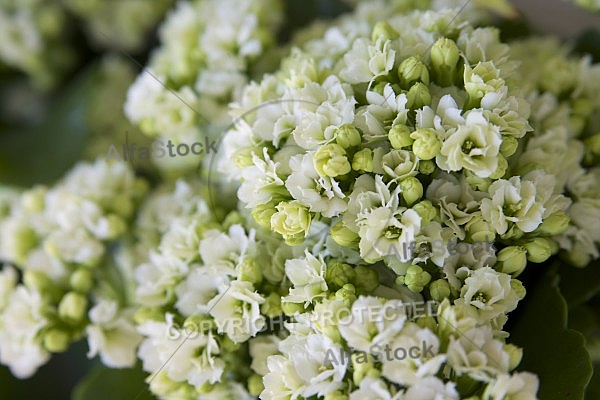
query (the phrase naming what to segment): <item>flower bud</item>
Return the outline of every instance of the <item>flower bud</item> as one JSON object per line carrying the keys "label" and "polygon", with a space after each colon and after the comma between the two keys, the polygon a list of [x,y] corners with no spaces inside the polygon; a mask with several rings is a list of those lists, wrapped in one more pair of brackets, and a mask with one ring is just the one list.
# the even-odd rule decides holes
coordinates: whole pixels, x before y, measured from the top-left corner
{"label": "flower bud", "polygon": [[292,316],[296,314],[297,313],[303,313],[305,310],[304,306],[302,303],[282,302],[281,301],[281,306],[283,313],[287,316]]}
{"label": "flower bud", "polygon": [[163,322],[165,318],[165,315],[163,311],[161,311],[155,307],[148,307],[142,306],[134,313],[133,318],[134,322],[139,325],[143,324],[145,322],[150,321],[154,321]]}
{"label": "flower bud", "polygon": [[22,201],[25,210],[31,213],[39,212],[43,210],[45,206],[45,197],[48,189],[41,187],[34,187],[33,189],[29,190],[23,194]]}
{"label": "flower bud", "polygon": [[314,167],[321,176],[335,177],[349,173],[351,170],[351,166],[346,157],[346,153],[343,147],[335,143],[331,143],[321,146],[314,155],[313,160]]}
{"label": "flower bud", "polygon": [[498,165],[496,171],[490,175],[489,179],[498,179],[502,178],[505,174],[508,168],[508,162],[505,157],[501,156],[503,155],[498,155]]}
{"label": "flower bud", "polygon": [[92,288],[93,284],[93,277],[91,272],[89,269],[79,268],[71,276],[69,282],[72,289],[76,291],[84,294],[88,292]]}
{"label": "flower bud", "polygon": [[354,146],[358,146],[361,142],[361,136],[359,132],[353,125],[349,124],[345,124],[336,130],[335,135],[336,143],[345,149]]}
{"label": "flower bud", "polygon": [[407,98],[407,107],[413,109],[420,109],[425,106],[430,104],[432,99],[428,88],[424,83],[418,82],[412,86],[406,94]]}
{"label": "flower bud", "polygon": [[432,299],[436,301],[440,302],[445,299],[450,297],[451,293],[450,287],[448,283],[445,279],[439,279],[432,282],[429,287],[429,292]]}
{"label": "flower bud", "polygon": [[349,398],[350,397],[346,394],[340,391],[333,391],[335,392],[330,392],[326,394],[325,393],[324,400],[348,400]]}
{"label": "flower bud", "polygon": [[413,177],[408,177],[400,182],[401,193],[403,198],[409,206],[419,200],[423,195],[423,187],[421,183],[417,178]]}
{"label": "flower bud", "polygon": [[374,360],[369,355],[365,363],[364,360],[357,360],[358,354],[352,354],[351,358],[353,369],[353,373],[352,378],[356,386],[359,386],[361,381],[366,377],[370,377],[377,378],[381,373],[375,365]]}
{"label": "flower bud", "polygon": [[68,292],[63,297],[58,306],[58,313],[60,318],[66,322],[71,324],[75,324],[83,320],[86,315],[88,302],[85,296],[76,292]]}
{"label": "flower bud", "polygon": [[410,128],[408,126],[401,124],[393,125],[388,134],[388,138],[393,149],[399,149],[411,146],[414,141],[410,136],[411,132]]}
{"label": "flower bud", "polygon": [[43,344],[45,348],[49,351],[53,353],[58,353],[66,351],[68,349],[70,342],[70,337],[69,333],[58,329],[54,328],[47,331],[43,336]]}
{"label": "flower bud", "polygon": [[568,228],[570,220],[570,217],[562,211],[557,211],[549,216],[543,220],[542,224],[537,228],[537,231],[544,234],[552,236],[560,234],[566,231]]}
{"label": "flower bud", "polygon": [[420,160],[419,163],[418,169],[421,174],[428,175],[432,174],[435,170],[436,169],[436,165],[433,161],[429,160]]}
{"label": "flower bud", "polygon": [[505,157],[509,157],[515,153],[518,147],[519,143],[518,139],[514,137],[510,136],[505,136],[502,138],[502,142],[500,146],[500,154]]}
{"label": "flower bud", "polygon": [[547,260],[554,252],[558,250],[558,246],[554,240],[547,238],[537,237],[524,244],[524,246],[527,251],[527,259],[532,262],[536,263],[540,263]]}
{"label": "flower bud", "polygon": [[420,266],[412,265],[407,269],[404,279],[404,284],[412,291],[416,293],[420,293],[423,289],[429,282],[432,276],[427,272],[423,270]]}
{"label": "flower bud", "polygon": [[411,134],[410,137],[415,140],[412,149],[415,155],[422,160],[431,160],[441,151],[442,144],[437,134],[433,129],[425,128],[421,128]]}
{"label": "flower bud", "polygon": [[504,351],[509,355],[509,366],[508,370],[511,371],[515,369],[520,363],[523,355],[523,350],[513,344],[505,344],[503,347]]}
{"label": "flower bud", "polygon": [[333,240],[338,244],[342,246],[351,247],[355,247],[359,242],[359,235],[346,227],[342,221],[340,221],[331,228],[329,232]]}
{"label": "flower bud", "polygon": [[356,289],[354,285],[350,284],[345,284],[343,287],[336,291],[335,295],[335,299],[342,301],[346,306],[350,307],[352,303],[356,300]]}
{"label": "flower bud", "polygon": [[259,265],[255,259],[247,257],[245,257],[239,266],[239,280],[251,282],[252,284],[257,285],[262,282],[262,274],[261,269]]}
{"label": "flower bud", "polygon": [[430,58],[433,69],[435,73],[436,82],[441,86],[449,86],[454,83],[457,72],[457,66],[460,56],[459,50],[455,42],[450,39],[441,37],[435,42],[431,48],[430,53]]}
{"label": "flower bud", "polygon": [[267,203],[265,204],[260,204],[255,207],[251,212],[253,218],[257,224],[264,228],[271,228],[271,218],[276,212],[275,205],[272,203]]}
{"label": "flower bud", "polygon": [[257,374],[252,374],[248,379],[248,383],[247,385],[249,394],[254,397],[259,397],[261,393],[264,389],[264,385],[263,383],[262,376],[261,376]]}
{"label": "flower bud", "polygon": [[300,244],[306,236],[311,223],[311,216],[307,208],[295,200],[290,202],[281,202],[276,207],[277,212],[274,213],[271,217],[271,229],[276,232],[282,235],[287,244],[292,246]]}
{"label": "flower bud", "polygon": [[272,292],[265,298],[265,302],[261,306],[261,313],[269,318],[273,318],[282,314],[282,309],[281,296],[276,292]]}
{"label": "flower bud", "polygon": [[373,172],[373,154],[372,149],[366,148],[355,153],[353,158],[352,165],[352,169],[356,171],[367,172]]}
{"label": "flower bud", "polygon": [[426,65],[415,56],[411,56],[401,62],[398,68],[398,77],[399,77],[401,86],[406,90],[418,82],[421,82],[428,86],[430,82],[429,71]]}
{"label": "flower bud", "polygon": [[424,315],[416,319],[415,323],[421,328],[424,329],[428,329],[434,332],[437,330],[437,325],[436,321],[434,317],[428,315]]}
{"label": "flower bud", "polygon": [[433,220],[437,217],[437,209],[433,205],[430,200],[424,200],[412,206],[412,209],[418,213],[421,218],[421,226],[425,226],[429,224]]}
{"label": "flower bud", "polygon": [[340,289],[346,284],[354,282],[356,278],[356,273],[353,267],[347,264],[340,261],[334,260],[328,267],[326,271],[325,277],[328,287],[334,290]]}
{"label": "flower bud", "polygon": [[498,267],[497,267],[500,272],[512,275],[517,276],[524,270],[527,264],[527,250],[521,246],[509,246],[504,248],[497,253]]}
{"label": "flower bud", "polygon": [[482,242],[491,240],[493,241],[496,235],[496,231],[490,223],[486,221],[479,215],[474,215],[470,220],[465,226],[469,239],[473,242]]}
{"label": "flower bud", "polygon": [[379,285],[379,276],[376,270],[370,267],[361,265],[356,267],[355,270],[358,278],[355,284],[356,292],[359,294],[369,294],[373,292]]}
{"label": "flower bud", "polygon": [[393,40],[399,37],[398,32],[392,28],[390,24],[386,22],[377,22],[374,27],[372,31],[371,39],[373,42],[377,42],[379,40],[385,41],[389,40]]}

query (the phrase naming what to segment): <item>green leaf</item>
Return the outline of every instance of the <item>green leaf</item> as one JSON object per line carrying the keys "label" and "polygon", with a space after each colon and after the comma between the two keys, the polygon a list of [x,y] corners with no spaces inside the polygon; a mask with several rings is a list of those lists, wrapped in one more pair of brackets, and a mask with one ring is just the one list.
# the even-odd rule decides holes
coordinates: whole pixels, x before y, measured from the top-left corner
{"label": "green leaf", "polygon": [[583,32],[577,39],[576,44],[574,49],[577,53],[584,54],[590,54],[592,57],[594,62],[596,63],[600,62],[600,29],[591,29]]}
{"label": "green leaf", "polygon": [[557,268],[551,268],[540,280],[537,286],[528,293],[519,319],[516,323],[511,335],[513,343],[523,348],[523,358],[519,370],[528,371],[538,374],[540,381],[540,389],[538,393],[538,398],[546,400],[570,400],[583,399],[585,389],[592,375],[592,363],[584,345],[585,340],[582,334],[567,327],[567,304],[558,287],[558,277],[556,273]]}
{"label": "green leaf", "polygon": [[600,290],[600,262],[595,262],[584,268],[578,268],[565,264],[561,265],[558,272],[560,276],[559,285],[560,291],[567,302],[570,308],[581,304],[587,301],[596,295]]}
{"label": "green leaf", "polygon": [[154,400],[155,398],[149,391],[145,382],[146,374],[138,367],[130,369],[112,369],[102,366],[100,366],[91,371],[86,377],[81,380],[74,390],[72,396],[72,400],[134,400],[139,395],[136,400]]}

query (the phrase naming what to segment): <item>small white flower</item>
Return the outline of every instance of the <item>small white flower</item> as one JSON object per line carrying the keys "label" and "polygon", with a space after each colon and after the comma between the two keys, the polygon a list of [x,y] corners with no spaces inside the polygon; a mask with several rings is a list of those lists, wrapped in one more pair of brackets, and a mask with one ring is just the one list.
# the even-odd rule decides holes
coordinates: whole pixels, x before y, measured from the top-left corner
{"label": "small white flower", "polygon": [[520,372],[512,375],[506,374],[501,374],[488,384],[482,396],[482,400],[500,400],[508,398],[516,400],[538,400],[536,395],[539,385],[539,380],[537,376],[528,372]]}
{"label": "small white flower", "polygon": [[281,300],[285,302],[302,303],[310,303],[316,298],[325,297],[328,287],[324,277],[326,269],[326,265],[322,257],[317,258],[305,250],[305,257],[300,259],[293,259],[285,261],[285,271],[293,286],[289,291],[289,295]]}

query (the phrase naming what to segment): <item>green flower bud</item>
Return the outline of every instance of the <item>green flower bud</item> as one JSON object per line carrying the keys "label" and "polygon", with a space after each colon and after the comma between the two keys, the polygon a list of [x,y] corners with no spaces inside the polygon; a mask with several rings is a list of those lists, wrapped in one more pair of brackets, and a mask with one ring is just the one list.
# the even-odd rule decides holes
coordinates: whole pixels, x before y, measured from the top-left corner
{"label": "green flower bud", "polygon": [[400,149],[411,146],[413,144],[414,140],[410,137],[411,131],[409,127],[405,125],[401,124],[393,125],[388,134],[388,138],[393,149]]}
{"label": "green flower bud", "polygon": [[261,284],[263,278],[262,273],[260,267],[255,259],[245,257],[239,266],[239,279],[242,281],[246,281],[250,282],[255,285]]}
{"label": "green flower bud", "polygon": [[513,344],[505,344],[503,347],[504,351],[509,354],[509,366],[508,370],[511,371],[515,369],[520,363],[522,359],[523,354],[523,350]]}
{"label": "green flower bud", "polygon": [[497,267],[500,272],[517,276],[524,270],[527,264],[527,250],[521,246],[510,246],[500,250],[497,254],[497,258],[498,262]]}
{"label": "green flower bud", "polygon": [[272,215],[271,220],[271,229],[276,232],[282,235],[287,245],[296,245],[301,244],[303,240],[306,236],[311,223],[311,216],[307,208],[299,203],[298,201],[292,201],[290,202],[282,202],[276,206],[277,212]]}
{"label": "green flower bud", "polygon": [[512,279],[510,283],[512,289],[518,297],[519,299],[523,299],[524,298],[526,294],[526,290],[521,281],[520,281],[516,279]]}
{"label": "green flower bud", "polygon": [[232,156],[232,160],[238,168],[243,168],[248,167],[253,165],[253,154],[256,154],[257,150],[253,147],[245,147],[235,151]]}
{"label": "green flower bud", "polygon": [[355,286],[351,284],[345,284],[342,288],[336,291],[335,296],[336,299],[341,301],[349,307],[357,299]]}
{"label": "green flower bud", "polygon": [[481,387],[481,383],[473,378],[467,374],[456,377],[456,384],[457,382],[456,388],[460,395],[460,398],[464,398],[469,395],[473,394],[475,392]]}
{"label": "green flower bud", "polygon": [[524,244],[524,246],[527,251],[527,259],[532,262],[536,263],[540,263],[547,260],[552,254],[558,250],[558,246],[555,241],[549,238],[537,237]]}
{"label": "green flower bud", "polygon": [[302,303],[282,302],[281,301],[281,306],[283,313],[287,316],[292,316],[296,314],[297,313],[302,313],[305,311],[305,307]]}
{"label": "green flower bud", "polygon": [[24,207],[26,211],[33,213],[39,212],[43,210],[45,206],[45,197],[48,190],[42,187],[36,187],[28,191],[23,194],[22,201]]}
{"label": "green flower bud", "polygon": [[144,306],[137,309],[133,316],[133,319],[136,324],[140,325],[148,321],[153,321],[164,322],[165,318],[165,312],[155,307],[146,307]]}
{"label": "green flower bud", "polygon": [[421,218],[421,226],[425,226],[429,224],[433,220],[437,217],[437,209],[433,205],[430,200],[424,200],[412,206],[412,209],[418,213]]}
{"label": "green flower bud", "polygon": [[454,84],[457,73],[457,64],[460,58],[460,52],[455,42],[450,39],[441,37],[435,42],[431,48],[430,53],[430,58],[433,69],[435,73],[436,83],[442,86],[449,86]]}
{"label": "green flower bud", "polygon": [[263,381],[261,376],[257,374],[252,374],[248,379],[248,383],[247,385],[249,394],[254,397],[258,397],[263,390],[264,390],[264,386]]}
{"label": "green flower bud", "polygon": [[277,292],[272,292],[265,298],[265,302],[261,306],[261,313],[265,315],[270,318],[272,318],[280,315],[283,313],[282,308],[281,297]]}
{"label": "green flower bud", "polygon": [[437,324],[435,318],[431,316],[420,316],[415,322],[418,326],[424,329],[428,329],[434,332],[437,330]]}
{"label": "green flower bud", "polygon": [[590,164],[594,162],[595,157],[600,156],[600,133],[586,138],[584,141],[586,151],[585,158],[585,162]]}
{"label": "green flower bud", "polygon": [[379,377],[381,372],[376,368],[374,361],[372,357],[368,356],[366,362],[363,359],[357,360],[358,354],[352,354],[351,357],[353,373],[353,379],[354,383],[358,386],[362,380],[366,377],[371,377],[375,378]]}
{"label": "green flower bud", "polygon": [[500,148],[500,154],[505,157],[509,157],[515,153],[518,147],[519,143],[519,142],[515,137],[509,136],[505,136],[502,138],[502,142]]}
{"label": "green flower bud", "polygon": [[342,221],[340,221],[330,228],[329,232],[333,240],[338,244],[342,246],[351,247],[355,247],[359,242],[359,235],[346,227]]}
{"label": "green flower bud", "polygon": [[242,345],[242,343],[236,343],[231,340],[228,336],[222,336],[220,342],[221,349],[226,353],[228,353],[236,351],[240,349]]}
{"label": "green flower bud", "polygon": [[386,81],[380,81],[376,83],[371,87],[371,91],[372,91],[379,94],[380,95],[384,96],[384,91],[385,87],[390,83]]}
{"label": "green flower bud", "polygon": [[207,332],[213,329],[216,329],[216,324],[213,319],[208,316],[204,315],[193,315],[186,318],[183,324],[184,331],[190,336],[198,333]]}
{"label": "green flower bud", "polygon": [[12,229],[12,237],[9,244],[5,244],[11,247],[11,252],[14,256],[14,261],[18,264],[25,264],[29,252],[38,245],[39,239],[35,231],[28,226],[21,225],[16,229]]}
{"label": "green flower bud", "polygon": [[379,276],[376,270],[370,267],[361,265],[355,268],[356,273],[359,278],[355,284],[356,292],[359,294],[369,294],[373,292],[379,285]]}
{"label": "green flower bud", "polygon": [[418,169],[421,174],[428,175],[432,174],[435,170],[436,169],[436,165],[433,161],[429,160],[420,160],[419,163]]}
{"label": "green flower bud", "polygon": [[345,149],[350,147],[357,146],[361,143],[361,137],[360,133],[353,125],[349,124],[345,124],[336,130],[335,135],[336,143],[340,146]]}
{"label": "green flower bud", "polygon": [[377,22],[374,27],[372,31],[371,40],[376,43],[379,39],[384,41],[397,39],[399,36],[398,32],[392,28],[390,24],[386,22]]}
{"label": "green flower bud", "polygon": [[505,174],[508,168],[508,161],[502,155],[498,155],[498,166],[496,170],[489,178],[492,179],[498,179],[502,178]]}
{"label": "green flower bud", "polygon": [[352,165],[352,169],[356,171],[367,172],[373,172],[373,152],[370,148],[365,148],[355,153],[353,158]]}
{"label": "green flower bud", "polygon": [[428,87],[424,84],[420,82],[416,82],[409,90],[407,94],[407,107],[411,109],[420,109],[425,106],[430,104],[432,99]]}
{"label": "green flower bud", "polygon": [[345,175],[351,171],[351,167],[346,155],[346,153],[343,147],[335,143],[331,143],[321,146],[314,155],[313,162],[314,166],[318,173],[322,176],[336,177],[341,175]]}
{"label": "green flower bud", "polygon": [[58,306],[58,313],[60,318],[66,322],[72,324],[76,324],[83,320],[86,315],[88,302],[85,296],[76,292],[68,292],[63,297]]}
{"label": "green flower bud", "polygon": [[421,128],[411,134],[410,137],[415,140],[412,149],[415,155],[422,160],[430,160],[440,153],[442,143],[437,134],[433,129],[425,128]]}
{"label": "green flower bud", "polygon": [[537,231],[546,235],[554,236],[565,232],[568,228],[570,220],[570,217],[562,211],[557,211],[549,216],[543,220],[542,224],[537,228]]}
{"label": "green flower bud", "polygon": [[413,177],[408,177],[401,181],[399,185],[401,189],[401,193],[403,198],[409,206],[419,200],[423,195],[423,187],[421,183],[417,178]]}
{"label": "green flower bud", "polygon": [[25,270],[23,275],[23,279],[25,286],[33,289],[38,292],[51,297],[58,301],[62,297],[63,293],[61,289],[54,284],[46,274],[40,271],[29,270]]}
{"label": "green flower bud", "polygon": [[479,215],[474,215],[470,220],[465,226],[469,239],[473,242],[478,242],[493,241],[496,235],[496,231],[490,223],[486,221]]}
{"label": "green flower bud", "polygon": [[408,267],[408,268],[404,277],[404,284],[412,291],[416,293],[420,293],[423,289],[431,280],[431,275],[427,272],[423,270],[420,266],[412,265]]}
{"label": "green flower bud", "polygon": [[83,268],[78,268],[71,276],[69,282],[72,289],[76,291],[84,294],[88,292],[93,286],[93,277],[91,271]]}
{"label": "green flower bud", "polygon": [[275,205],[272,203],[267,203],[265,204],[260,204],[255,207],[251,212],[253,218],[257,224],[264,228],[271,228],[271,220],[272,216],[276,213]]}
{"label": "green flower bud", "polygon": [[415,56],[411,56],[401,62],[398,68],[398,77],[399,77],[401,86],[406,90],[418,82],[421,82],[428,86],[430,82],[429,71],[426,65]]}
{"label": "green flower bud", "polygon": [[440,302],[445,299],[450,297],[451,293],[450,287],[448,283],[445,279],[439,279],[432,282],[429,286],[429,292],[432,299],[436,301]]}
{"label": "green flower bud", "polygon": [[328,267],[325,274],[325,279],[329,288],[333,290],[337,290],[343,287],[345,284],[354,282],[356,277],[356,273],[353,267],[347,264],[337,260],[333,260]]}
{"label": "green flower bud", "polygon": [[105,238],[111,240],[117,238],[123,234],[127,229],[127,225],[123,219],[119,215],[111,214],[107,216],[108,230],[108,234]]}
{"label": "green flower bud", "polygon": [[70,342],[70,337],[69,333],[62,330],[56,329],[49,329],[43,336],[43,345],[49,352],[56,353],[64,352],[68,349]]}

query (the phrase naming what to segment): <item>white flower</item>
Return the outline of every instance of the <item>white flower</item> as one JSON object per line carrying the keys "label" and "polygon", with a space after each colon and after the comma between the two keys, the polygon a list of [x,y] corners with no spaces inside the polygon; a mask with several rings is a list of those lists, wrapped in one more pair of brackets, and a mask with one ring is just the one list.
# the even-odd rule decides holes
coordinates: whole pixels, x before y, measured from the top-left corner
{"label": "white flower", "polygon": [[118,310],[118,304],[114,301],[101,299],[89,312],[90,324],[86,328],[89,350],[87,354],[88,358],[91,358],[98,354],[105,365],[112,368],[132,367],[136,360],[136,349],[138,345],[142,340],[142,336],[137,332],[132,320],[133,310]]}
{"label": "white flower", "polygon": [[482,397],[483,400],[500,400],[508,398],[516,400],[538,400],[536,395],[539,385],[539,380],[537,376],[528,372],[520,372],[512,375],[506,374],[502,374],[487,385]]}
{"label": "white flower", "polygon": [[260,375],[266,375],[269,371],[267,361],[269,357],[278,353],[278,345],[281,340],[276,335],[268,335],[264,336],[259,336],[250,340],[249,343],[249,352],[252,359],[252,362],[250,366],[253,371]]}
{"label": "white flower", "polygon": [[348,82],[353,84],[370,82],[373,78],[381,75],[385,75],[392,69],[395,59],[395,52],[392,48],[392,42],[388,40],[386,41],[380,39],[373,45],[370,39],[361,38],[355,40],[351,50],[345,55],[343,60],[345,65],[340,72],[340,76]]}
{"label": "white flower", "polygon": [[13,374],[20,379],[24,379],[33,375],[38,368],[49,360],[51,354],[41,345],[39,335],[40,331],[49,324],[42,312],[45,305],[39,293],[19,284],[9,298],[8,306],[4,309],[2,317],[3,322],[0,328],[0,362],[8,366]]}
{"label": "white flower", "polygon": [[436,162],[439,167],[446,171],[458,171],[464,168],[475,173],[478,177],[486,178],[493,174],[498,167],[498,161],[499,151],[502,140],[498,127],[486,120],[481,111],[469,111],[466,117],[464,125],[461,124],[454,132],[444,139],[440,153],[436,157]]}
{"label": "white flower", "polygon": [[285,262],[285,271],[293,286],[289,291],[289,295],[281,300],[285,302],[302,303],[310,303],[316,298],[325,297],[328,287],[324,277],[326,269],[326,265],[322,257],[317,258],[305,250],[305,257],[298,259],[290,259]]}
{"label": "white flower", "polygon": [[249,282],[236,280],[231,282],[229,286],[222,285],[219,292],[207,305],[210,314],[215,320],[219,333],[224,333],[235,343],[243,342],[254,336],[263,329],[265,322],[265,317],[260,314],[260,304],[264,303],[264,298],[254,290],[253,285]]}
{"label": "white flower", "polygon": [[[8,306],[10,297],[14,291],[18,282],[17,278],[18,278],[16,270],[12,266],[8,265],[3,265],[3,267],[0,271],[0,311],[4,310]],[[0,328],[2,324],[0,321]]]}
{"label": "white flower", "polygon": [[226,273],[219,273],[211,268],[203,266],[204,267],[192,268],[183,281],[175,287],[175,292],[177,296],[176,306],[179,312],[185,316],[190,316],[208,312],[208,303],[218,293],[218,289],[223,285],[228,283],[229,279]]}
{"label": "white flower", "polygon": [[447,382],[446,384],[436,377],[427,377],[418,381],[407,390],[404,394],[404,398],[412,400],[457,400],[460,398],[453,382]]}
{"label": "white flower", "polygon": [[284,180],[279,177],[277,173],[278,169],[278,163],[273,162],[267,153],[267,149],[263,148],[263,154],[264,160],[254,154],[252,158],[254,166],[245,168],[242,172],[242,177],[243,181],[238,191],[238,195],[240,200],[245,203],[247,208],[254,208],[259,205],[267,203],[283,190],[285,191]]}
{"label": "white flower", "polygon": [[135,271],[135,279],[137,283],[136,292],[137,299],[142,305],[155,306],[165,304],[171,300],[172,292],[175,286],[185,277],[189,270],[189,265],[183,261],[174,257],[169,257],[151,250],[148,262],[138,266]]}
{"label": "white flower", "polygon": [[472,271],[469,277],[465,281],[460,293],[461,297],[455,301],[458,304],[463,303],[468,304],[478,309],[480,315],[482,320],[491,319],[501,314],[506,314],[515,309],[520,297],[512,286],[513,284],[517,285],[518,280],[513,280],[510,275],[498,272],[489,267],[484,267]]}
{"label": "white flower", "polygon": [[381,379],[370,377],[365,377],[360,383],[359,388],[350,393],[349,400],[371,400],[376,397],[379,400],[400,400],[404,398],[401,392],[394,395],[391,394],[385,382]]}

